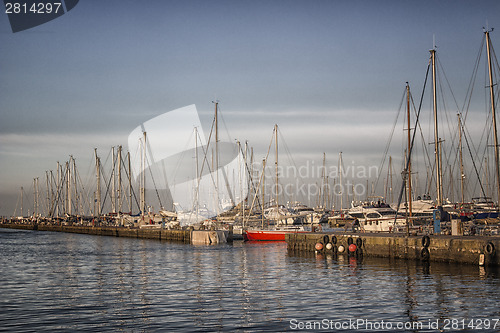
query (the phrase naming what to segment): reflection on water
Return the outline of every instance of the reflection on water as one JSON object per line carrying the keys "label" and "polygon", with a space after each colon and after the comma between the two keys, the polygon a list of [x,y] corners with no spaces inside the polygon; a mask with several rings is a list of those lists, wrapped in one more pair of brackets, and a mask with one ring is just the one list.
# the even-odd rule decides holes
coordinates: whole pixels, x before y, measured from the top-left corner
{"label": "reflection on water", "polygon": [[[432,263],[426,266],[417,262],[379,258],[354,259],[348,257],[287,252],[286,243],[248,243],[236,242],[232,245],[200,246],[146,240],[59,233],[6,230],[0,229],[0,264],[2,276],[0,307],[0,331],[58,331],[79,330],[104,331],[108,330],[143,331],[278,331],[297,330],[318,323],[330,329],[349,321],[404,323],[406,328],[398,331],[433,331],[429,323],[438,323],[441,329],[446,328],[446,320],[500,319],[499,269],[460,265]],[[339,327],[339,331],[357,331],[351,327]]]}

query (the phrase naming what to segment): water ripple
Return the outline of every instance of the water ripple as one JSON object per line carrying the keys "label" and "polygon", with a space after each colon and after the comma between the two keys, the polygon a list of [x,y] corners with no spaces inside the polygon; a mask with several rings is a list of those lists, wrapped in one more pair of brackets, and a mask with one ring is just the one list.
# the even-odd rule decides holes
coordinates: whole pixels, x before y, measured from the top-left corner
{"label": "water ripple", "polygon": [[271,332],[291,330],[292,323],[308,323],[328,321],[333,324],[352,320],[421,323],[449,318],[472,319],[491,319],[500,318],[499,271],[469,266],[434,264],[427,267],[415,262],[369,258],[358,260],[350,258],[288,253],[284,243],[240,243],[208,247],[146,240],[59,233],[5,230],[0,229],[0,264],[3,282],[0,286],[0,332],[108,331],[147,332],[155,331],[198,332],[214,331]]}

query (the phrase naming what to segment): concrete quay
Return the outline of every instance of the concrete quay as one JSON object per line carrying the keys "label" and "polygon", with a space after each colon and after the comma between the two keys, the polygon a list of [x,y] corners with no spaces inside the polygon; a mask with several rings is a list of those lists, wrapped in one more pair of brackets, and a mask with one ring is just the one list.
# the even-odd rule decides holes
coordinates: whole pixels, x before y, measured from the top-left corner
{"label": "concrete quay", "polygon": [[404,234],[353,233],[314,233],[290,233],[286,235],[286,240],[289,251],[321,252],[327,254],[363,257],[362,256],[384,257],[417,260],[426,262],[433,261],[478,265],[489,265],[500,266],[500,236],[456,236],[442,235],[408,236]]}
{"label": "concrete quay", "polygon": [[152,239],[183,242],[183,243],[191,243],[191,230],[172,230],[157,228],[140,228],[134,229],[123,227],[118,227],[102,226],[98,227],[88,226],[73,226],[57,225],[35,224],[0,224],[1,228],[32,230],[76,233],[93,235],[137,238]]}

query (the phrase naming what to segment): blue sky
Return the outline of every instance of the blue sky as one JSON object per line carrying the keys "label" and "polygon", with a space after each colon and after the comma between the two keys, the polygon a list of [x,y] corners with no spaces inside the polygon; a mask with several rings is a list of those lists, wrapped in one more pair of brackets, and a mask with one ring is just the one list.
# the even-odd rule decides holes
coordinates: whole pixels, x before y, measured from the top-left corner
{"label": "blue sky", "polygon": [[[0,14],[0,159],[0,216],[13,214],[20,186],[28,189],[34,177],[44,177],[45,171],[54,169],[57,161],[65,161],[73,154],[83,170],[90,166],[94,147],[106,154],[113,145],[126,144],[128,134],[139,124],[167,111],[195,103],[202,116],[202,122],[209,124],[212,115],[214,98],[219,100],[224,120],[232,138],[250,141],[260,159],[265,153],[274,123],[278,124],[290,150],[300,163],[310,159],[320,163],[325,151],[330,163],[336,165],[338,153],[342,151],[346,160],[365,165],[379,165],[406,81],[410,82],[415,96],[419,96],[434,35],[440,60],[461,107],[486,23],[500,31],[500,1],[160,1],[82,1],[71,11],[56,20],[22,32],[12,34],[6,14]],[[485,115],[477,111],[479,116],[470,118],[473,135],[479,126],[472,123]],[[495,30],[491,36],[494,45],[500,45],[499,34]],[[401,145],[396,144],[394,154],[401,154]]]}

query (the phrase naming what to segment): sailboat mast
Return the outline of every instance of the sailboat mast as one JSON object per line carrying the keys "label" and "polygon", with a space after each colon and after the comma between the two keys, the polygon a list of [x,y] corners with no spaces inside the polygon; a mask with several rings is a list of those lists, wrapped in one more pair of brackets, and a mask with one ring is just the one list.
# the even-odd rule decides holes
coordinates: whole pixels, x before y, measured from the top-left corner
{"label": "sailboat mast", "polygon": [[389,159],[389,170],[390,186],[389,190],[390,196],[390,202],[392,203],[394,202],[393,195],[393,187],[392,170],[392,156],[390,156]]}
{"label": "sailboat mast", "polygon": [[62,175],[61,168],[59,161],[57,161],[57,178],[56,187],[58,195],[56,196],[58,197],[55,205],[55,216],[59,217],[59,203],[60,193],[62,193],[62,185],[63,187],[61,180]]}
{"label": "sailboat mast", "polygon": [[118,213],[121,213],[123,209],[122,208],[122,176],[121,172],[122,168],[122,147],[121,144],[118,148],[117,163],[118,161],[118,176],[117,174],[118,180],[117,192],[118,208]]}
{"label": "sailboat mast", "polygon": [[498,146],[498,139],[496,117],[495,105],[494,94],[494,88],[492,71],[491,56],[491,51],[489,31],[485,30],[487,53],[488,57],[489,79],[490,96],[492,116],[493,127],[494,135],[495,161],[495,166],[497,185],[497,199],[499,203],[500,208],[500,166]]}
{"label": "sailboat mast", "polygon": [[262,228],[264,228],[264,219],[265,201],[265,173],[266,159],[263,159],[262,164],[262,194],[261,192],[262,198],[262,209],[261,213],[262,223]]}
{"label": "sailboat mast", "polygon": [[67,199],[66,205],[67,203],[66,212],[69,216],[70,215],[72,214],[71,209],[71,200],[72,202],[71,195],[71,179],[70,162],[66,162],[66,184],[67,196],[66,201]]}
{"label": "sailboat mast", "polygon": [[[247,181],[245,185],[246,187],[246,191],[242,190],[244,189],[242,187],[241,193],[243,194],[240,199],[241,199],[242,209],[243,217],[245,213],[245,212],[247,196],[249,192],[249,182]],[[242,181],[244,178],[244,174],[247,170],[248,160],[248,141],[245,141],[245,152],[243,160],[244,160],[243,168]]]}
{"label": "sailboat mast", "polygon": [[194,128],[195,134],[195,153],[196,173],[196,180],[195,199],[194,203],[196,208],[196,220],[200,219],[199,218],[199,186],[201,175],[200,177],[199,171],[198,150],[198,142],[197,144],[198,138],[198,131],[197,127]]}
{"label": "sailboat mast", "polygon": [[132,190],[131,171],[131,165],[130,152],[127,152],[128,170],[128,183],[129,205],[129,209],[131,215],[132,213]]}
{"label": "sailboat mast", "polygon": [[462,143],[462,130],[461,119],[460,114],[457,114],[458,118],[459,136],[459,149],[460,169],[460,174],[461,194],[461,203],[464,203],[464,169],[463,164]]}
{"label": "sailboat mast", "polygon": [[24,217],[23,212],[23,201],[24,203],[23,193],[24,191],[22,186],[21,189],[21,217]]}
{"label": "sailboat mast", "polygon": [[321,185],[319,193],[320,197],[320,207],[324,209],[325,209],[327,205],[326,200],[326,192],[325,188],[326,180],[326,154],[324,151],[323,156],[323,160],[322,179],[322,185]]}
{"label": "sailboat mast", "polygon": [[[339,185],[340,191],[340,210],[342,213],[343,205],[343,197],[342,172],[342,152],[340,152],[339,155],[339,181],[340,187]],[[368,187],[367,190],[368,192]]]}
{"label": "sailboat mast", "polygon": [[214,101],[215,107],[215,156],[215,160],[216,180],[216,184],[215,188],[216,194],[216,209],[217,217],[219,214],[219,206],[220,202],[218,187],[219,189],[219,149],[218,145],[219,141],[218,124],[218,101]]}
{"label": "sailboat mast", "polygon": [[33,210],[34,212],[33,217],[36,217],[38,214],[38,203],[37,182],[37,178],[35,178],[33,179],[34,197],[34,201]]}
{"label": "sailboat mast", "polygon": [[[236,143],[237,144],[238,150],[238,175],[239,193],[240,199],[243,197],[242,178],[241,165],[242,167],[242,160],[243,158],[243,163],[245,163],[245,157],[246,153],[240,158],[241,147],[241,143],[238,139]],[[243,200],[239,202],[241,203],[241,211],[243,217],[244,215],[244,200]],[[235,184],[234,181],[233,184]]]}
{"label": "sailboat mast", "polygon": [[143,222],[144,221],[145,209],[145,200],[146,202],[145,193],[145,184],[146,162],[146,149],[147,145],[146,144],[147,137],[146,132],[143,132],[143,149],[141,158],[142,170],[141,180],[140,195],[140,209],[142,217]]}
{"label": "sailboat mast", "polygon": [[51,214],[50,209],[51,211],[51,205],[50,188],[50,184],[49,171],[46,171],[46,185],[47,203],[47,215],[50,216]]}
{"label": "sailboat mast", "polygon": [[97,210],[96,215],[99,216],[101,215],[101,198],[100,173],[100,160],[97,154],[97,148],[95,148],[95,158],[96,166],[95,164],[96,170],[96,186],[97,186],[96,190]]}
{"label": "sailboat mast", "polygon": [[275,134],[275,173],[276,171],[275,180],[275,190],[276,210],[276,215],[278,219],[279,208],[278,191],[278,183],[279,179],[278,170],[278,126],[276,123],[274,128]]}
{"label": "sailboat mast", "polygon": [[410,115],[410,88],[408,83],[406,84],[407,96],[407,120],[408,132],[407,139],[408,143],[407,147],[408,154],[407,159],[408,157],[408,194],[407,198],[409,205],[408,204],[409,210],[409,217],[411,220],[412,214],[412,188],[411,165],[410,151],[411,145],[411,135],[410,130],[411,132]]}
{"label": "sailboat mast", "polygon": [[115,148],[113,145],[112,150],[112,162],[111,181],[112,188],[111,191],[111,205],[112,213],[116,213],[116,195],[115,197],[116,191],[115,193],[116,189],[115,187],[116,183],[116,173],[115,169],[116,163]]}
{"label": "sailboat mast", "polygon": [[434,123],[434,138],[435,152],[436,174],[437,206],[441,206],[443,202],[442,197],[442,173],[441,169],[440,148],[440,140],[438,130],[437,100],[436,79],[436,66],[435,57],[436,49],[430,50],[432,63],[433,90],[433,101]]}

